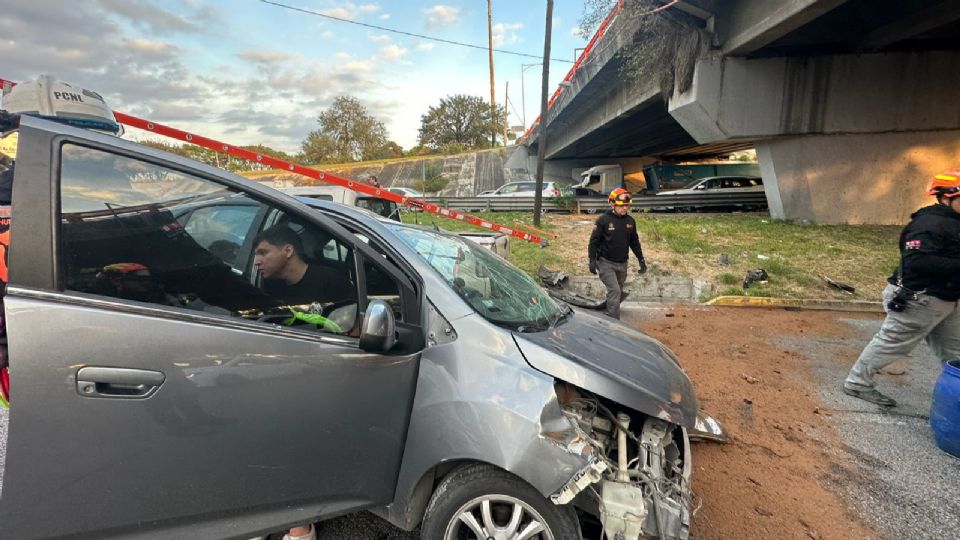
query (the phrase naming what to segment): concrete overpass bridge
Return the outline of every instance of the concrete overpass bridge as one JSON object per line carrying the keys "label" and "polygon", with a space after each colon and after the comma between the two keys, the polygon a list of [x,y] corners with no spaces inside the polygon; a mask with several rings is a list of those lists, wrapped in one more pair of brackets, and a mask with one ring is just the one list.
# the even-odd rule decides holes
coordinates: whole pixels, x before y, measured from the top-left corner
{"label": "concrete overpass bridge", "polygon": [[[661,13],[639,17],[629,5],[611,15],[608,27],[559,88],[547,114],[547,175],[569,178],[576,168],[615,162],[634,169],[652,160],[674,161],[719,155],[746,148],[756,148],[772,215],[777,218],[807,219],[822,223],[904,223],[914,209],[928,202],[921,190],[932,174],[960,163],[960,0],[681,0]],[[650,77],[625,77],[622,68],[630,50],[658,57],[638,60],[659,67]],[[659,17],[676,32],[669,48],[643,46],[653,33],[649,17]],[[540,141],[540,122],[525,139],[532,160]]]}

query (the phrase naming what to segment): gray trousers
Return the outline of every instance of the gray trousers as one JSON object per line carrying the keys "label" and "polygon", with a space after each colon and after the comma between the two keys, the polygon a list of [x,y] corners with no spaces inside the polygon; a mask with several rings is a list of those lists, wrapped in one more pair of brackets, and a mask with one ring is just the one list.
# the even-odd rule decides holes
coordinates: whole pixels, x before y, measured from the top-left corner
{"label": "gray trousers", "polygon": [[623,292],[623,287],[627,276],[628,262],[618,263],[609,261],[601,257],[597,260],[598,275],[601,281],[605,286],[607,290],[606,299],[606,315],[616,319],[620,319],[620,304],[625,296]]}
{"label": "gray trousers", "polygon": [[883,293],[883,302],[887,315],[878,332],[867,345],[850,371],[844,383],[846,387],[857,389],[865,389],[874,387],[874,376],[878,371],[902,357],[909,355],[923,338],[942,363],[960,357],[960,315],[957,302],[946,301],[920,293],[917,300],[911,300],[903,312],[890,311],[886,306],[894,294],[896,287],[888,284]]}

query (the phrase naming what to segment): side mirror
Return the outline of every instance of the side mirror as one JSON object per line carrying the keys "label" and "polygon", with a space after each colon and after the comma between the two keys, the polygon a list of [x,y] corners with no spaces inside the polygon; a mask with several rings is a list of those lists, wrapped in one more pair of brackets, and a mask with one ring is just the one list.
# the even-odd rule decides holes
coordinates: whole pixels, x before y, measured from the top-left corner
{"label": "side mirror", "polygon": [[491,277],[491,273],[488,267],[482,262],[478,260],[476,263],[475,271],[476,277],[481,278],[487,278]]}
{"label": "side mirror", "polygon": [[384,300],[370,300],[364,315],[359,343],[359,347],[364,351],[382,353],[389,351],[396,344],[396,335],[395,318],[391,307]]}

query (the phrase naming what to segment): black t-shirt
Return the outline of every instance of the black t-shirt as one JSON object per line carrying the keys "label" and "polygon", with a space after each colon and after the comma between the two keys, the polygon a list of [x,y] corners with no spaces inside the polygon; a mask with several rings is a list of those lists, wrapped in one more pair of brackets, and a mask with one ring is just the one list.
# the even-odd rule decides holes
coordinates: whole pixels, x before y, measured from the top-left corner
{"label": "black t-shirt", "polygon": [[297,283],[289,284],[282,280],[272,279],[263,281],[263,290],[286,305],[301,305],[315,302],[328,303],[350,300],[356,300],[355,288],[343,274],[319,264],[309,264],[303,277]]}

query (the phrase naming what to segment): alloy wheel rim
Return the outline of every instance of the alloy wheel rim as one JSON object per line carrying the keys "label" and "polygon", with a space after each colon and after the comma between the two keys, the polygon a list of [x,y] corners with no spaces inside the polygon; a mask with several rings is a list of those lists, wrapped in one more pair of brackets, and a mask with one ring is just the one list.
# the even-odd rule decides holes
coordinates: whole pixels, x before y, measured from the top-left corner
{"label": "alloy wheel rim", "polygon": [[445,530],[444,540],[462,540],[466,539],[487,540],[554,540],[554,536],[542,516],[526,502],[511,496],[499,494],[489,494],[474,498],[462,505],[453,515]]}

